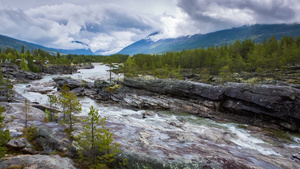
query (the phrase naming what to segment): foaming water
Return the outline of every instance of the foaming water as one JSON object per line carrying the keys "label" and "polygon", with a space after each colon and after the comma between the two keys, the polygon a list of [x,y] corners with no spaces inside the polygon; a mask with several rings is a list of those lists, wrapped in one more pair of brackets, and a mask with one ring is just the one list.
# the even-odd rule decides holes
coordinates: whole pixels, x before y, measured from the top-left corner
{"label": "foaming water", "polygon": [[[78,97],[82,105],[82,111],[78,116],[86,116],[93,105],[99,112],[102,117],[107,117],[108,125],[116,135],[119,143],[129,149],[137,149],[143,147],[149,148],[148,152],[154,154],[158,157],[164,158],[168,156],[168,158],[178,156],[185,160],[197,159],[199,153],[193,151],[192,145],[196,145],[201,148],[205,144],[209,145],[212,144],[217,147],[228,147],[236,152],[242,150],[249,153],[253,152],[257,154],[279,156],[281,156],[271,148],[270,144],[250,134],[246,129],[238,127],[238,124],[230,123],[219,123],[209,119],[201,118],[200,117],[179,112],[141,110],[135,110],[127,109],[116,106],[110,106],[104,105],[88,97]],[[95,64],[95,69],[80,70],[80,72],[70,76],[76,79],[83,79],[91,82],[95,79],[100,78],[105,79],[109,79],[108,67],[100,64]],[[31,101],[35,101],[41,104],[48,104],[48,99],[47,95],[33,92],[26,92],[26,84],[15,84],[15,90]],[[52,78],[60,75],[49,75],[40,80],[35,81],[31,83],[32,85],[52,81]],[[288,146],[299,146],[300,140],[298,137],[293,137],[296,143]],[[189,149],[188,151],[180,153],[179,149]],[[57,94],[56,89],[52,87],[53,91],[51,94]],[[260,164],[254,158],[253,162]],[[169,155],[165,152],[174,152]],[[145,118],[143,114],[147,114]],[[267,165],[262,163],[260,165]]]}
{"label": "foaming water", "polygon": [[228,128],[231,132],[236,134],[238,136],[237,139],[234,139],[232,140],[233,142],[241,147],[250,149],[255,150],[265,155],[280,155],[271,149],[264,147],[263,143],[264,144],[266,144],[263,140],[253,137],[249,134],[246,130],[238,128],[234,125],[229,125]]}

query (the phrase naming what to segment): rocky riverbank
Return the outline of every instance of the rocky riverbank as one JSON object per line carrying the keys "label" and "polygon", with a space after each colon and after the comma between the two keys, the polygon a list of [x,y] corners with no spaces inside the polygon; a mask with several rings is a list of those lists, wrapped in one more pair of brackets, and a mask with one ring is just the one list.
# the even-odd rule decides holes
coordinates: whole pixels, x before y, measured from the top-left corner
{"label": "rocky riverbank", "polygon": [[[229,83],[224,86],[212,85],[182,81],[131,79],[126,79],[118,85],[113,85],[98,79],[94,83],[63,77],[54,78],[55,83],[43,82],[30,83],[24,90],[50,94],[58,94],[55,87],[60,88],[64,83],[79,96],[86,96],[99,100],[103,103],[110,103],[103,111],[102,106],[98,108],[102,116],[106,116],[108,121],[105,125],[114,133],[115,141],[119,143],[122,152],[117,158],[116,162],[120,159],[128,158],[128,165],[122,167],[135,169],[146,168],[233,168],[300,168],[300,139],[283,131],[273,130],[269,128],[282,128],[290,130],[295,129],[279,124],[287,119],[297,120],[297,109],[299,98],[299,86],[287,84],[268,84],[256,85]],[[13,165],[20,165],[28,167],[45,165],[52,166],[52,162],[64,163],[61,168],[66,166],[75,167],[69,158],[76,157],[76,144],[69,139],[68,135],[64,132],[65,126],[55,122],[44,122],[44,111],[47,105],[32,104],[29,123],[37,127],[37,137],[34,144],[24,137],[23,129],[24,125],[24,116],[22,112],[22,103],[8,103],[2,102],[1,106],[6,106],[5,117],[5,127],[10,130],[12,138],[8,145],[10,149],[26,154],[30,154],[30,157],[24,156],[7,155],[0,163],[0,167],[6,168]],[[225,106],[226,101],[230,100],[239,104],[246,104],[242,108],[238,107],[230,108]],[[243,123],[239,125],[228,123],[217,123],[207,118],[203,119],[196,116],[225,121],[237,121]],[[74,126],[75,130],[70,134],[75,135],[82,130],[82,125],[79,119]],[[280,112],[289,110],[282,105],[296,106],[287,115]],[[112,105],[133,108],[140,111],[125,110]],[[265,123],[254,123],[248,120],[254,118]],[[194,115],[182,115],[177,112],[187,112]],[[157,110],[170,110],[175,112],[167,113]],[[273,107],[274,100],[278,102],[279,106]],[[89,100],[85,100],[81,104],[88,104]],[[42,160],[49,156],[49,162]],[[55,156],[51,154],[59,154],[64,157]],[[264,126],[270,129],[262,128],[256,126]],[[58,113],[60,119],[63,113]],[[263,121],[262,116],[268,118]],[[35,154],[44,154],[41,157]],[[256,102],[258,98],[262,103]],[[251,112],[255,110],[261,110],[258,112]],[[278,123],[271,124],[277,120]],[[246,124],[255,124],[255,126]]]}
{"label": "rocky riverbank", "polygon": [[[204,168],[249,168],[253,169],[264,168],[296,168],[300,167],[299,150],[291,136],[277,138],[273,134],[258,127],[244,125],[243,128],[247,128],[247,132],[243,131],[231,125],[214,123],[209,120],[186,116],[176,115],[174,119],[174,113],[169,114],[152,111],[146,111],[138,112],[132,111],[132,113],[127,113],[120,116],[107,112],[106,115],[110,114],[106,126],[114,133],[115,139],[120,145],[122,152],[116,159],[116,163],[124,158],[128,159],[128,164],[119,168],[141,169],[146,167],[150,169],[163,168],[167,169],[172,168],[189,168],[193,169]],[[25,116],[22,112],[22,107],[23,103],[3,103],[2,101],[1,106],[5,106],[6,110],[3,115],[5,116],[5,128],[10,130],[12,139],[7,145],[12,152],[19,152],[20,155],[9,154],[0,161],[0,169],[13,166],[30,167],[34,167],[45,166],[45,168],[55,168],[59,169],[76,167],[70,158],[76,158],[76,144],[70,140],[68,136],[64,131],[66,126],[53,122],[48,123],[44,121],[44,110],[46,106],[32,104],[29,121],[29,125],[33,125],[37,128],[36,137],[33,141],[28,140],[24,135],[23,129]],[[75,135],[82,130],[82,125],[79,119],[75,123],[72,135]],[[249,149],[241,148],[241,146],[249,147]],[[62,118],[62,114],[58,113],[59,118]],[[283,131],[280,135],[286,135]],[[154,122],[155,125],[150,125]]]}
{"label": "rocky riverbank", "polygon": [[173,81],[158,79],[149,80],[139,79],[126,79],[122,82],[122,87],[111,90],[108,83],[97,79],[93,84],[67,78],[57,78],[53,80],[60,86],[65,84],[78,95],[89,97],[104,101],[113,101],[125,107],[131,107],[147,109],[162,109],[166,110],[186,112],[197,115],[202,117],[206,117],[217,120],[224,120],[256,125],[263,127],[288,130],[300,132],[300,86],[286,83],[272,84],[265,84],[255,85],[243,83],[227,83],[223,86],[219,85],[214,85],[184,81]]}
{"label": "rocky riverbank", "polygon": [[[17,82],[31,82],[29,81],[41,79],[44,74],[71,74],[77,72],[77,68],[73,66],[57,65],[47,65],[41,66],[39,67],[41,71],[40,73],[35,73],[28,71],[24,71],[20,69],[20,67],[14,64],[0,64],[0,68],[2,68],[2,75],[3,73],[4,77],[7,77],[11,80]],[[87,66],[87,69],[93,68],[91,66]]]}
{"label": "rocky riverbank", "polygon": [[0,68],[2,68],[2,75],[3,73],[4,77],[8,77],[10,80],[15,81],[22,82],[26,82],[34,80],[37,80],[42,78],[42,75],[40,74],[35,73],[26,71],[22,71],[17,65],[11,64],[2,64],[1,63]]}

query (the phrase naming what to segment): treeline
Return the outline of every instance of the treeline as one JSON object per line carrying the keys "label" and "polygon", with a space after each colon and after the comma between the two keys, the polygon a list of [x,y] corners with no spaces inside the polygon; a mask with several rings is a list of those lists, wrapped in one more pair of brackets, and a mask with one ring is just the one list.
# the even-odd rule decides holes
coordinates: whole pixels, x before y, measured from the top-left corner
{"label": "treeline", "polygon": [[126,61],[129,56],[130,55],[116,54],[110,56],[92,55],[74,55],[68,54],[70,55],[66,55],[66,58],[73,62],[72,63],[76,64],[83,63],[100,62],[105,63],[109,62],[118,63],[122,63],[126,62]]}
{"label": "treeline", "polygon": [[217,75],[222,71],[235,72],[239,73],[242,71],[252,72],[265,70],[269,70],[271,71],[289,66],[295,66],[300,64],[300,35],[296,38],[283,36],[279,41],[274,36],[269,39],[257,44],[251,39],[242,42],[237,40],[232,44],[226,44],[222,46],[216,46],[205,48],[186,50],[179,52],[170,52],[160,55],[139,54],[135,55],[131,58],[128,58],[124,67],[124,72],[130,76],[137,73],[142,74],[151,74],[160,77],[173,76],[183,69],[188,70],[195,74],[203,72],[213,75]]}
{"label": "treeline", "polygon": [[66,65],[70,67],[71,63],[78,65],[76,64],[89,64],[92,62],[104,62],[123,63],[127,60],[128,56],[129,55],[126,55],[118,54],[109,56],[89,55],[63,55],[59,53],[55,55],[51,54],[50,53],[40,49],[36,50],[29,50],[25,51],[25,49],[23,45],[21,51],[19,51],[15,49],[10,48],[2,49],[0,47],[0,63],[15,64],[20,65],[23,70],[35,72],[39,72],[41,71],[40,67],[47,64],[56,65]]}

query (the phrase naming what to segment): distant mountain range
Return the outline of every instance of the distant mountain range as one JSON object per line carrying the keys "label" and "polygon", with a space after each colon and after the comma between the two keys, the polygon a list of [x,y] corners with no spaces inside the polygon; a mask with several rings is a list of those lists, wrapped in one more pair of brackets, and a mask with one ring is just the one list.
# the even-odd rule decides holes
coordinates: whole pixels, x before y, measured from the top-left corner
{"label": "distant mountain range", "polygon": [[[258,24],[254,25],[244,26],[241,27],[218,31],[206,34],[198,34],[187,36],[178,37],[178,38],[161,39],[154,41],[151,39],[157,39],[160,33],[156,32],[151,34],[146,38],[138,41],[128,46],[121,50],[118,54],[125,54],[132,55],[140,53],[145,54],[156,54],[163,53],[171,51],[180,51],[184,49],[190,49],[213,46],[218,46],[226,44],[234,43],[235,40],[241,40],[251,39],[256,42],[260,42],[267,38],[267,39],[274,35],[277,39],[281,39],[282,36],[292,36],[296,37],[300,35],[300,24]],[[101,50],[95,51],[95,53],[92,52],[87,44],[79,41],[74,41],[71,43],[77,43],[82,45],[85,49],[81,49],[69,50],[48,48],[43,46],[19,40],[12,38],[6,36],[0,35],[0,48],[6,48],[8,47],[16,49],[20,51],[24,44],[25,50],[40,49],[44,50],[55,55],[58,51],[62,54],[92,55],[101,53],[106,51]]]}
{"label": "distant mountain range", "polygon": [[244,26],[236,28],[228,29],[206,34],[197,34],[190,36],[185,36],[177,38],[163,39],[156,41],[152,41],[153,37],[158,35],[158,32],[153,33],[146,38],[136,42],[126,47],[117,53],[124,54],[132,55],[140,53],[145,54],[156,54],[163,53],[171,51],[180,51],[184,49],[191,49],[205,47],[214,46],[218,46],[226,44],[234,43],[235,40],[241,40],[251,39],[256,42],[260,42],[267,38],[267,39],[274,35],[277,39],[281,39],[282,36],[294,36],[296,37],[300,35],[300,24],[255,24],[257,25]]}
{"label": "distant mountain range", "polygon": [[[19,40],[9,37],[1,35],[0,36],[0,47],[2,48],[6,48],[8,47],[19,50],[20,51],[23,45],[25,48],[25,50],[32,50],[39,49],[44,50],[52,54],[56,54],[58,52],[62,54],[69,54],[88,55],[94,55],[94,54],[89,48],[87,49],[81,49],[69,50],[59,49],[49,48],[39,45]],[[88,46],[88,45],[78,41],[74,41],[71,43],[78,43],[83,45],[84,46]]]}

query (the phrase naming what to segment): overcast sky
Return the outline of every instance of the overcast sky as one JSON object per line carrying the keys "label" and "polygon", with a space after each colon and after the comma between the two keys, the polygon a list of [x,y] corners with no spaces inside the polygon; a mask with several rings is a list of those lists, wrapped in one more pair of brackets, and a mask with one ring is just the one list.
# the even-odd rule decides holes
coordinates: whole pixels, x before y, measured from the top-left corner
{"label": "overcast sky", "polygon": [[103,50],[103,54],[111,54],[116,52],[136,41],[146,37],[150,34],[158,31],[162,33],[152,40],[163,38],[171,38],[199,33],[206,33],[229,28],[259,23],[300,23],[300,0],[0,0],[0,34],[49,47],[65,49],[75,49],[84,47],[71,41],[80,41],[89,45],[92,51]]}

